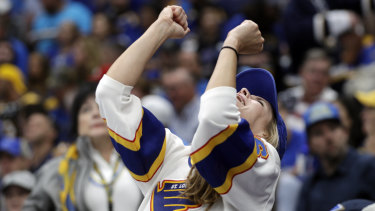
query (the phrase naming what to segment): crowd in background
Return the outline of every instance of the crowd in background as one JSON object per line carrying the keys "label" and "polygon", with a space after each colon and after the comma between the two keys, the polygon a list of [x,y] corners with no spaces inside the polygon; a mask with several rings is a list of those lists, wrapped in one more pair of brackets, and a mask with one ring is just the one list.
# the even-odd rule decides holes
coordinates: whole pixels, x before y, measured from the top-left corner
{"label": "crowd in background", "polygon": [[[118,56],[150,26],[164,6],[172,4],[181,5],[187,13],[191,32],[182,40],[170,40],[164,44],[148,64],[141,81],[134,88],[134,94],[141,98],[143,105],[156,115],[162,123],[183,139],[185,145],[189,145],[197,127],[200,97],[213,70],[223,40],[228,31],[247,18],[257,23],[265,39],[264,50],[257,55],[239,56],[239,71],[252,67],[264,68],[274,74],[279,94],[279,107],[288,128],[287,150],[281,165],[283,169],[275,209],[290,211],[302,206],[299,199],[305,176],[317,169],[315,153],[311,153],[304,115],[311,105],[322,100],[338,107],[340,123],[348,134],[348,146],[361,154],[375,154],[375,2],[371,0],[318,0],[314,1],[286,0],[121,0],[0,0],[0,176],[2,195],[1,208],[14,206],[15,210],[23,203],[13,202],[18,194],[21,201],[29,194],[35,182],[34,174],[52,158],[64,155],[77,138],[77,133],[71,132],[78,126],[73,124],[71,105],[81,85],[88,82],[98,82]],[[363,198],[374,200],[375,194]]]}

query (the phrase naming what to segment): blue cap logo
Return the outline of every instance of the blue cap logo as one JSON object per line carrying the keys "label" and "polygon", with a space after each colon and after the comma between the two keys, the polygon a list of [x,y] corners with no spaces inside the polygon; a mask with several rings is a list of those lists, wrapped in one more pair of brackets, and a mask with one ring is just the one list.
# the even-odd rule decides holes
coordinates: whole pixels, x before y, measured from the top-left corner
{"label": "blue cap logo", "polygon": [[316,123],[326,120],[336,120],[340,121],[339,112],[338,110],[333,104],[324,102],[317,102],[310,106],[308,110],[305,112],[304,117],[305,123],[307,128]]}

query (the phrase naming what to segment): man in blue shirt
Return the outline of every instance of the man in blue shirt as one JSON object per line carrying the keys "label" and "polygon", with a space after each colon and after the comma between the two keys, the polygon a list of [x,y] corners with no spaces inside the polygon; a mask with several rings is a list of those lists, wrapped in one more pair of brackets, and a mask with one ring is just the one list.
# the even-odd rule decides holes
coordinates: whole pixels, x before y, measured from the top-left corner
{"label": "man in blue shirt", "polygon": [[319,102],[312,105],[305,113],[304,117],[310,152],[314,155],[317,161],[316,171],[305,180],[302,189],[298,206],[298,210],[305,211],[316,211],[329,210],[339,203],[351,199],[362,199],[375,200],[375,157],[360,154],[349,146],[348,141],[348,135],[341,123],[338,109],[332,104]]}
{"label": "man in blue shirt", "polygon": [[82,4],[78,2],[71,2],[67,0],[43,0],[42,3],[44,10],[42,14],[36,17],[33,23],[32,30],[32,40],[36,42],[36,50],[46,55],[53,54],[57,47],[56,39],[59,27],[61,26],[61,24],[67,21],[73,22],[79,30],[81,34],[86,35],[91,32],[91,23],[92,15],[91,11]]}

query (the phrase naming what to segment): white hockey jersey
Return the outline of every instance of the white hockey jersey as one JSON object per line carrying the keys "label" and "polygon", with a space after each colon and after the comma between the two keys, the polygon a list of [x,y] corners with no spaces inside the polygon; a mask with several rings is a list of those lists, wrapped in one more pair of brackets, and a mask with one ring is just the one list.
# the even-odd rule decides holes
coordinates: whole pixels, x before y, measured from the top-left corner
{"label": "white hockey jersey", "polygon": [[210,210],[230,211],[239,210],[254,211],[271,210],[274,202],[276,185],[280,174],[280,160],[276,149],[263,139],[253,136],[247,121],[240,118],[240,114],[236,105],[236,90],[231,87],[220,87],[209,90],[201,98],[201,106],[199,116],[199,126],[193,139],[192,146],[185,146],[180,139],[163,126],[154,116],[151,112],[141,106],[140,99],[130,94],[133,89],[105,75],[99,83],[96,93],[96,100],[99,106],[101,115],[107,124],[113,145],[120,155],[145,197],[139,209],[140,211],[153,210],[159,211],[186,210],[196,211],[205,210],[207,206],[197,205],[182,197],[181,193],[185,188],[185,181],[192,163],[196,165],[199,172],[206,180],[221,196],[221,200],[218,200]]}

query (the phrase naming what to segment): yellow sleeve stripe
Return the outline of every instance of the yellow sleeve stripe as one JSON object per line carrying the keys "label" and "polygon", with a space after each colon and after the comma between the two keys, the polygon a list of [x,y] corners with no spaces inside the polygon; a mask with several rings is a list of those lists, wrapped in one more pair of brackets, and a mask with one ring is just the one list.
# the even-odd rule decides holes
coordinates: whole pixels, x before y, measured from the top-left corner
{"label": "yellow sleeve stripe", "polygon": [[243,164],[240,165],[232,168],[229,170],[226,176],[226,178],[223,184],[220,186],[216,188],[213,188],[220,194],[225,194],[231,189],[232,185],[233,178],[238,174],[240,174],[251,169],[256,162],[258,157],[257,155],[256,144],[254,144],[253,152],[250,155]]}
{"label": "yellow sleeve stripe", "polygon": [[[121,136],[117,133],[108,127],[108,130],[111,137],[119,144],[130,150],[134,151],[138,151],[140,148],[140,140],[142,136],[143,128],[142,130],[143,124],[143,120],[141,120],[137,129],[136,132],[135,136],[133,140],[129,140]],[[144,112],[142,109],[142,117],[144,113]]]}
{"label": "yellow sleeve stripe", "polygon": [[191,157],[191,162],[193,165],[201,161],[207,157],[212,151],[216,146],[222,143],[227,140],[227,138],[233,134],[236,130],[238,126],[238,124],[233,124],[235,125],[230,125],[216,135],[209,139],[205,145],[198,149],[190,155]]}
{"label": "yellow sleeve stripe", "polygon": [[166,138],[164,138],[162,149],[147,173],[143,175],[139,175],[132,173],[134,172],[129,171],[133,178],[137,180],[137,181],[146,182],[147,182],[152,179],[152,178],[157,171],[160,167],[164,160],[166,149]]}

